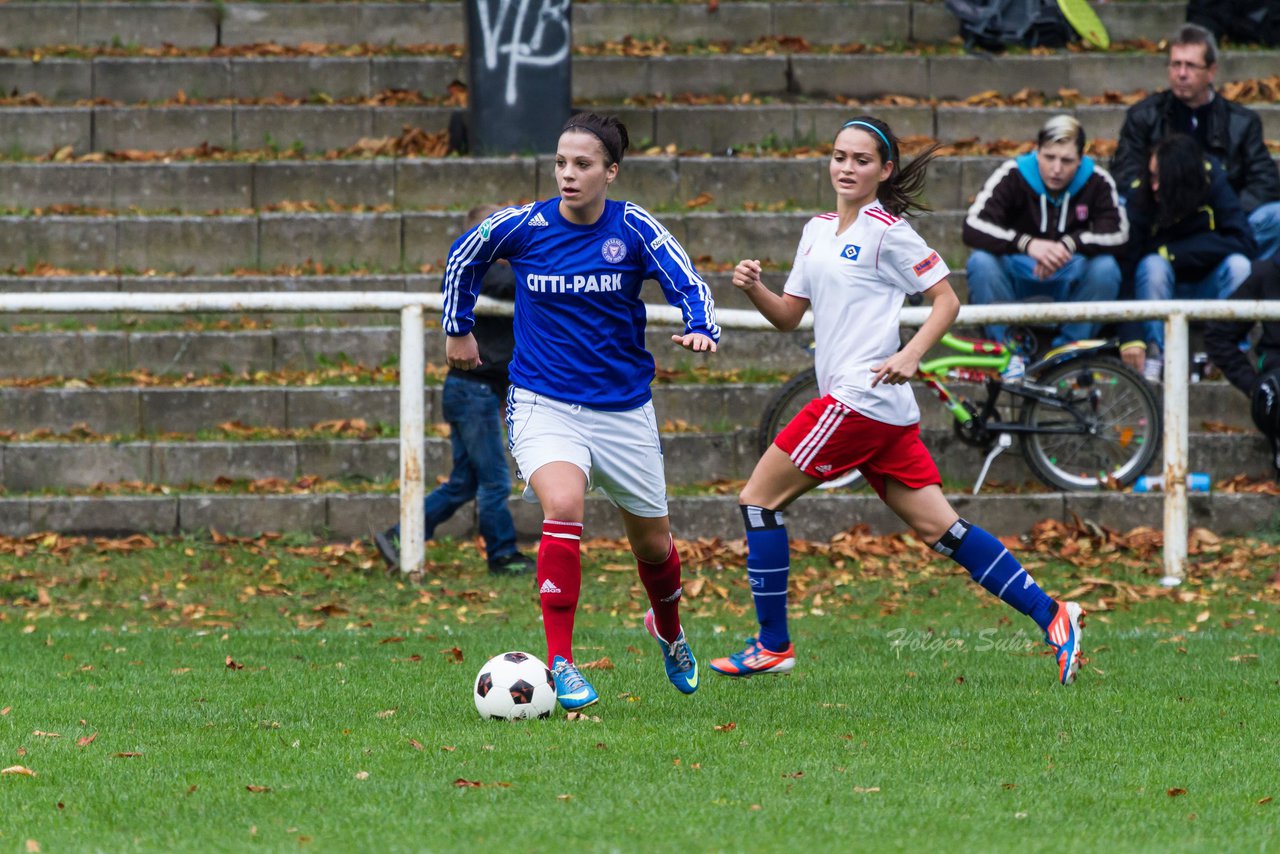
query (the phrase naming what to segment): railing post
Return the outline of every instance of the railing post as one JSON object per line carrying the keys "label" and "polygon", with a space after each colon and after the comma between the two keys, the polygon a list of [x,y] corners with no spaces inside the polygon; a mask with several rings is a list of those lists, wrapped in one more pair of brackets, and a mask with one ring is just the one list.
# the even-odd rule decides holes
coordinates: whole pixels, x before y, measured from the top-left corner
{"label": "railing post", "polygon": [[425,552],[423,502],[425,496],[423,466],[425,454],[424,385],[424,330],[423,309],[422,305],[410,305],[401,309],[400,370],[400,565],[403,573],[420,571],[423,567]]}
{"label": "railing post", "polygon": [[1188,464],[1188,393],[1189,339],[1187,315],[1173,312],[1167,319],[1164,358],[1164,576],[1161,583],[1167,587],[1178,586],[1185,577],[1185,566],[1188,550],[1188,497],[1187,486]]}

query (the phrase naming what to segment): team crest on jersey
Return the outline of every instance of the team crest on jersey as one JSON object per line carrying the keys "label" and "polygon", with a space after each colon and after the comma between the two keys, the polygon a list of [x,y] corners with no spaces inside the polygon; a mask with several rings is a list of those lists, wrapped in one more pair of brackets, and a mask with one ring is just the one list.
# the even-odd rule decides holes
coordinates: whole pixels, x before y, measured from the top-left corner
{"label": "team crest on jersey", "polygon": [[612,237],[604,241],[601,248],[601,254],[605,261],[615,264],[619,263],[625,259],[626,255],[626,245],[620,238]]}
{"label": "team crest on jersey", "polygon": [[1089,217],[1089,209],[1087,205],[1083,204],[1076,205],[1076,219],[1081,222],[1087,221]]}
{"label": "team crest on jersey", "polygon": [[850,244],[845,246],[841,252],[841,257],[853,261],[857,261],[861,251],[861,246]]}
{"label": "team crest on jersey", "polygon": [[481,222],[478,230],[482,241],[486,241],[489,239],[493,225],[491,219],[487,218]]}

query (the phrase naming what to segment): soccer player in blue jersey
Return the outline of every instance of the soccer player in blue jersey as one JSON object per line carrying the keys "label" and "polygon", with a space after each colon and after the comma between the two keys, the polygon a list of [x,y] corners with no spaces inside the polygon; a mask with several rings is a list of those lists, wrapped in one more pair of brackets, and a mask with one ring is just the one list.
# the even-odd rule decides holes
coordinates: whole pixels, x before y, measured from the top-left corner
{"label": "soccer player in blue jersey", "polygon": [[[997,538],[958,516],[942,493],[939,472],[919,436],[919,411],[908,381],[916,372],[920,360],[954,321],[960,308],[944,262],[901,217],[911,209],[925,209],[916,201],[933,148],[899,170],[900,144],[886,123],[866,115],[845,123],[835,138],[829,169],[838,207],[807,222],[782,296],[762,285],[759,261],[745,259],[735,267],[733,282],[777,329],[791,331],[812,305],[814,319],[815,359],[821,397],[811,402],[787,425],[760,459],[739,497],[748,547],[747,569],[760,629],[741,652],[710,661],[715,672],[738,677],[791,671],[796,654],[788,632],[786,609],[790,549],[782,512],[799,496],[857,467],[884,502],[926,542],[967,569],[975,582],[1036,622],[1055,653],[1061,684],[1071,684],[1078,669],[1082,610],[1077,603],[1051,600]],[[908,294],[922,294],[932,307],[928,319],[901,349],[898,316]]]}
{"label": "soccer player in blue jersey", "polygon": [[662,455],[650,389],[656,364],[644,345],[646,317],[640,293],[643,280],[656,278],[669,302],[682,310],[685,326],[671,341],[694,352],[715,352],[719,334],[710,291],[677,241],[652,215],[637,205],[606,198],[629,143],[625,126],[615,118],[586,113],[571,117],[561,132],[554,161],[559,197],[498,211],[452,245],[445,272],[443,322],[449,368],[468,370],[480,364],[472,329],[475,297],[486,269],[497,259],[506,258],[516,274],[515,342],[507,406],[508,440],[519,469],[545,514],[536,571],[548,650],[560,704],[569,711],[595,703],[599,696],[573,663],[572,630],[581,587],[580,548],[587,490],[597,487],[617,506],[651,605],[644,623],[662,650],[668,679],[686,695],[698,688],[698,667],[680,624],[681,564],[670,533]]}

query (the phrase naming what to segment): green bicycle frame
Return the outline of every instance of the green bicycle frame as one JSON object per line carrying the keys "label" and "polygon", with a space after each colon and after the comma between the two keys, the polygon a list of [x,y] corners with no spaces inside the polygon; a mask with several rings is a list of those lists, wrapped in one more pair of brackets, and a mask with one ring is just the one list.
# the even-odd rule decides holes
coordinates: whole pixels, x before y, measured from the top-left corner
{"label": "green bicycle frame", "polygon": [[1012,351],[995,341],[978,339],[962,339],[949,332],[943,335],[939,343],[960,353],[923,361],[918,366],[918,376],[935,394],[956,420],[962,423],[969,423],[974,417],[964,403],[948,390],[943,381],[948,372],[958,368],[978,372],[992,371],[998,374],[1008,366],[1013,355]]}

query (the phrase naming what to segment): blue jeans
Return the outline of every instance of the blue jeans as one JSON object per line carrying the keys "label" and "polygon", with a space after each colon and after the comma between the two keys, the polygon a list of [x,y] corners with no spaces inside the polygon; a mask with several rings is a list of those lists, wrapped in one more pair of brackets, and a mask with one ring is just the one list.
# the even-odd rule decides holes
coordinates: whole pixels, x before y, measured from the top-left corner
{"label": "blue jeans", "polygon": [[[507,464],[502,425],[502,400],[487,383],[459,377],[451,371],[446,377],[442,392],[443,414],[450,427],[453,467],[448,480],[429,494],[424,501],[425,537],[431,539],[436,528],[472,499],[476,499],[479,528],[490,561],[515,553],[517,549],[515,526],[507,503],[511,489],[511,477]],[[393,530],[398,538],[400,528],[397,524]]]}
{"label": "blue jeans", "polygon": [[1280,201],[1262,204],[1247,216],[1259,249],[1258,259],[1266,259],[1277,255],[1280,250]]}
{"label": "blue jeans", "polygon": [[[1122,278],[1118,262],[1112,255],[1100,255],[1089,258],[1077,254],[1045,280],[1034,276],[1035,260],[1024,254],[997,255],[981,250],[973,250],[966,265],[970,304],[978,305],[1017,302],[1033,296],[1049,296],[1055,302],[1088,302],[1113,300],[1117,298]],[[1062,325],[1052,344],[1058,346],[1071,341],[1087,339],[1096,336],[1098,324],[1086,322],[1070,322]],[[994,324],[985,327],[986,337],[1002,342],[1006,340],[1006,326]]]}
{"label": "blue jeans", "polygon": [[[1142,258],[1137,267],[1135,277],[1135,297],[1139,300],[1196,299],[1224,299],[1230,296],[1250,274],[1252,264],[1244,255],[1236,254],[1229,255],[1207,276],[1196,282],[1176,281],[1174,271],[1170,263],[1158,254],[1151,254]],[[1148,345],[1154,344],[1163,352],[1165,324],[1163,318],[1143,321],[1144,337]]]}

